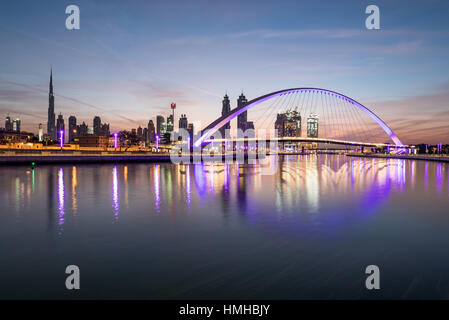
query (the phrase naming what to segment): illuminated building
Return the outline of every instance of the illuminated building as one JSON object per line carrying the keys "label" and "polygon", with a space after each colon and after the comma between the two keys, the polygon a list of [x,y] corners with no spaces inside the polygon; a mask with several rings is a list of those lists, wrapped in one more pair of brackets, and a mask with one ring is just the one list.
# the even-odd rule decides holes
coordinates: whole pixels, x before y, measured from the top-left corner
{"label": "illuminated building", "polygon": [[83,136],[79,137],[79,143],[80,147],[88,147],[103,148],[107,148],[109,144],[109,137],[103,136],[89,135],[85,135],[87,136]]}
{"label": "illuminated building", "polygon": [[20,133],[21,129],[20,128],[21,122],[19,118],[16,118],[13,122],[12,124],[12,128],[14,132]]}
{"label": "illuminated building", "polygon": [[312,114],[308,117],[307,122],[307,137],[314,138],[318,138],[318,117],[316,114]]}
{"label": "illuminated building", "polygon": [[167,117],[166,129],[166,133],[170,133],[173,132],[174,126],[174,117],[175,116],[171,115]]}
{"label": "illuminated building", "polygon": [[277,114],[277,117],[275,123],[275,129],[277,129],[279,137],[301,137],[301,116],[299,112],[295,110],[291,110],[293,111],[288,111],[284,113]]}
{"label": "illuminated building", "polygon": [[[171,120],[172,126],[172,130],[170,132],[174,131],[175,116],[174,114],[176,107],[176,103],[171,103],[170,108],[171,106],[172,112],[172,122]],[[167,128],[168,126],[168,119],[167,121]]]}
{"label": "illuminated building", "polygon": [[156,119],[156,129],[157,135],[161,136],[161,135],[165,133],[164,125],[165,123],[164,117],[160,115],[158,115]]}
{"label": "illuminated building", "polygon": [[38,135],[38,141],[41,142],[43,141],[43,127],[42,123],[39,123],[38,130],[39,128]]}
{"label": "illuminated building", "polygon": [[12,124],[10,116],[8,115],[5,120],[5,131],[12,131]]}

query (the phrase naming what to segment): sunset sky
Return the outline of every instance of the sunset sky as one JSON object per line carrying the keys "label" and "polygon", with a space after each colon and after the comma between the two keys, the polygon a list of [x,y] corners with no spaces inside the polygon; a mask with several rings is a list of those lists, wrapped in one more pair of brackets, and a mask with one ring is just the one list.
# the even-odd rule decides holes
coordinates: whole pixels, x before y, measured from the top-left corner
{"label": "sunset sky", "polygon": [[[190,123],[195,121],[197,130],[220,116],[222,96],[227,92],[234,108],[242,89],[248,100],[276,90],[294,87],[320,87],[340,92],[364,104],[382,118],[405,143],[449,143],[449,1],[318,1],[269,1],[263,0],[193,1],[110,1],[30,1],[18,0],[0,2],[0,114],[3,128],[5,115],[20,116],[23,130],[37,132],[37,123],[47,124],[49,65],[53,66],[56,114],[63,113],[65,120],[71,115],[91,126],[93,117],[98,114],[114,130],[144,126],[159,113],[167,117],[171,101],[177,102],[177,114],[186,113]],[[65,7],[71,4],[79,5],[81,12],[81,29],[69,31],[65,27]],[[381,30],[365,29],[365,8],[370,4],[378,4],[381,14]]]}

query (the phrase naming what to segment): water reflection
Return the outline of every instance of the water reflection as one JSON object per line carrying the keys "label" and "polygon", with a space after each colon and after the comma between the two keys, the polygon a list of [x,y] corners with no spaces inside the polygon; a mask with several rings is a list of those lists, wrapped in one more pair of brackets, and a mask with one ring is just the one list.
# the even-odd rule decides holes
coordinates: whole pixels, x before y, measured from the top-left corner
{"label": "water reflection", "polygon": [[60,168],[58,172],[58,218],[59,216],[58,222],[59,228],[60,226],[59,233],[61,234],[63,229],[63,225],[65,221],[65,197],[64,176],[64,172],[63,168]]}
{"label": "water reflection", "polygon": [[[234,213],[244,216],[257,215],[257,210],[266,209],[280,216],[303,213],[320,214],[331,204],[336,207],[347,201],[359,206],[374,208],[388,201],[392,194],[426,194],[449,194],[448,164],[433,162],[386,159],[351,158],[338,155],[306,155],[302,156],[288,156],[270,159],[279,169],[272,175],[262,175],[262,164],[249,165],[244,163],[201,163],[188,165],[148,164],[101,166],[39,167],[30,169],[18,167],[0,170],[4,183],[4,199],[10,202],[13,212],[22,213],[26,208],[33,209],[33,202],[47,198],[43,211],[47,212],[50,225],[55,222],[61,230],[70,215],[76,216],[92,207],[101,206],[106,199],[103,190],[111,190],[107,201],[113,210],[114,220],[118,219],[123,210],[140,210],[143,202],[149,203],[151,210],[161,214],[179,215],[198,212],[198,208],[221,213],[225,218]],[[67,206],[66,199],[71,199],[71,205]],[[125,204],[121,207],[121,195]],[[92,198],[95,203],[85,202]],[[133,201],[128,203],[131,194]],[[123,172],[123,180],[119,179]]]}
{"label": "water reflection", "polygon": [[153,175],[154,183],[154,195],[155,207],[155,211],[159,213],[160,211],[160,206],[161,202],[160,195],[160,165],[154,165],[154,169],[153,167],[154,173],[154,177]]}
{"label": "water reflection", "polygon": [[77,171],[76,166],[73,166],[72,169],[72,207],[73,215],[76,216],[77,208],[77,196],[76,192],[77,182]]}
{"label": "water reflection", "polygon": [[117,166],[113,166],[112,181],[112,205],[114,213],[114,219],[118,221],[119,215],[119,187],[117,170]]}

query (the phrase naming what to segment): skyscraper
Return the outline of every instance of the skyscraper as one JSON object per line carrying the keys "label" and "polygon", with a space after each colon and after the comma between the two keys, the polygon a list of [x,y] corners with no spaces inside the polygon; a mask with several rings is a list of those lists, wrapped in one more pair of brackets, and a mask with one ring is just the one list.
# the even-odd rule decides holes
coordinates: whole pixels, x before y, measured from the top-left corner
{"label": "skyscraper", "polygon": [[166,132],[169,133],[173,132],[174,126],[174,117],[173,115],[169,115],[167,118],[166,128]]}
{"label": "skyscraper", "polygon": [[188,130],[192,143],[193,141],[192,138],[193,140],[194,131],[194,127],[193,123],[189,123],[187,128],[187,132]]}
{"label": "skyscraper", "polygon": [[8,115],[5,120],[5,131],[12,131],[12,125],[10,116]]}
{"label": "skyscraper", "polygon": [[[222,102],[222,116],[226,116],[230,113],[231,107],[229,98],[227,94],[225,94],[225,95]],[[224,125],[224,126],[220,128],[220,131],[222,138],[225,138],[225,134],[227,130],[230,130],[230,122],[229,122]]]}
{"label": "skyscraper", "polygon": [[47,133],[53,141],[57,139],[57,134],[55,124],[54,100],[53,88],[52,75],[52,68],[51,71],[50,77],[49,92],[49,99],[48,116],[47,129]]}
{"label": "skyscraper", "polygon": [[157,136],[158,134],[160,138],[161,136],[161,135],[165,133],[164,126],[165,121],[163,116],[159,115],[158,115],[156,119],[156,122]]}
{"label": "skyscraper", "polygon": [[57,123],[56,128],[58,136],[58,141],[60,138],[60,134],[62,130],[63,132],[63,137],[65,137],[65,131],[64,120],[62,114],[59,114],[57,119]]}
{"label": "skyscraper", "polygon": [[185,114],[181,114],[181,116],[179,120],[179,129],[184,129],[186,130],[188,126],[188,122],[187,118]]}
{"label": "skyscraper", "polygon": [[69,143],[74,141],[74,140],[77,136],[77,121],[75,116],[70,116],[68,119],[68,140]]}
{"label": "skyscraper", "polygon": [[294,111],[289,111],[282,113],[277,114],[277,118],[275,122],[275,127],[278,131],[278,135],[281,137],[301,137],[301,114],[296,110],[292,110]]}
{"label": "skyscraper", "polygon": [[19,118],[16,118],[13,122],[12,127],[13,131],[20,133],[21,130],[20,127],[21,122]]}
{"label": "skyscraper", "polygon": [[[244,112],[237,116],[238,129],[240,129],[243,131],[245,131],[247,127],[247,111]],[[244,92],[242,92],[237,101],[237,107],[239,108],[247,103],[247,100],[243,93]]]}
{"label": "skyscraper", "polygon": [[148,128],[148,138],[149,142],[154,142],[155,138],[155,128],[154,124],[152,120],[149,120],[147,128]]}
{"label": "skyscraper", "polygon": [[137,130],[137,136],[139,140],[142,140],[143,136],[143,129],[140,125]]}
{"label": "skyscraper", "polygon": [[82,124],[77,126],[77,136],[79,137],[83,136],[88,135],[88,126],[86,125],[84,121],[83,122]]}
{"label": "skyscraper", "polygon": [[101,134],[101,118],[99,116],[95,116],[93,120],[93,131],[95,135],[100,136]]}
{"label": "skyscraper", "polygon": [[310,114],[310,115],[307,120],[307,136],[313,138],[318,138],[318,116],[315,114]]}

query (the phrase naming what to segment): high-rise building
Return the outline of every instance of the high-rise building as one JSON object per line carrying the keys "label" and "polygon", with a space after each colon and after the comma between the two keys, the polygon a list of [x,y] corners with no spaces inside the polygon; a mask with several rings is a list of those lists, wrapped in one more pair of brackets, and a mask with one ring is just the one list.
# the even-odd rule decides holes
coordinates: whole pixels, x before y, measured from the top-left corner
{"label": "high-rise building", "polygon": [[60,138],[60,134],[62,130],[63,132],[63,137],[65,137],[66,133],[65,134],[65,129],[64,120],[62,114],[59,114],[57,119],[57,123],[56,128],[58,135],[58,141]]}
{"label": "high-rise building", "polygon": [[5,131],[12,131],[12,124],[10,116],[8,115],[5,120]]}
{"label": "high-rise building", "polygon": [[148,138],[148,128],[146,127],[143,128],[143,132],[142,141],[145,141],[143,142],[148,143],[149,139]]}
{"label": "high-rise building", "polygon": [[[172,130],[170,132],[174,131],[175,117],[175,115],[176,103],[172,102],[170,106],[172,110]],[[168,125],[168,120],[167,122],[167,127]]]}
{"label": "high-rise building", "polygon": [[57,135],[55,123],[54,101],[53,85],[52,78],[52,68],[51,70],[50,78],[49,91],[49,103],[48,112],[47,129],[47,133],[49,137],[53,140],[57,140]]}
{"label": "high-rise building", "polygon": [[187,118],[185,114],[181,114],[181,116],[179,120],[179,129],[182,129],[186,130],[188,126],[188,122]]}
{"label": "high-rise building", "polygon": [[68,142],[70,143],[74,141],[74,140],[77,136],[77,120],[75,116],[70,116],[68,119]]}
{"label": "high-rise building", "polygon": [[166,129],[166,133],[170,133],[173,132],[174,126],[174,117],[175,116],[171,115],[167,117]]}
{"label": "high-rise building", "polygon": [[110,126],[111,125],[105,123],[101,124],[100,136],[110,136]]}
{"label": "high-rise building", "polygon": [[[230,101],[228,96],[226,93],[225,95],[222,102],[222,116],[226,116],[230,113],[231,109]],[[220,132],[222,137],[225,138],[225,134],[227,130],[230,130],[230,122],[229,122],[224,125],[224,126],[220,128]]]}
{"label": "high-rise building", "polygon": [[165,121],[163,116],[159,115],[158,115],[156,119],[156,131],[160,138],[165,132],[164,127],[164,125]]}
{"label": "high-rise building", "polygon": [[150,143],[154,142],[155,138],[155,128],[154,124],[152,120],[149,120],[147,128],[148,128],[148,135],[147,139]]}
{"label": "high-rise building", "polygon": [[43,127],[42,123],[39,123],[38,130],[38,141],[41,142],[43,141]]}
{"label": "high-rise building", "polygon": [[99,116],[95,116],[93,120],[93,131],[95,135],[100,136],[101,134],[101,118]]}
{"label": "high-rise building", "polygon": [[88,127],[85,123],[84,121],[82,124],[77,126],[77,136],[79,137],[88,135],[89,128]]}
{"label": "high-rise building", "polygon": [[139,140],[143,140],[143,130],[141,126],[139,126],[137,130],[137,136]]}
{"label": "high-rise building", "polygon": [[307,122],[307,136],[313,138],[318,138],[318,117],[316,114],[312,114],[308,117]]}
{"label": "high-rise building", "polygon": [[[247,126],[247,111],[244,112],[238,115],[237,120],[237,124],[239,130],[240,128],[243,132],[246,130]],[[239,108],[246,104],[248,102],[242,91],[242,93],[237,100],[237,107]]]}
{"label": "high-rise building", "polygon": [[299,112],[295,110],[292,111],[288,111],[284,113],[277,114],[277,118],[275,122],[275,130],[276,128],[280,137],[301,137],[301,117]]}
{"label": "high-rise building", "polygon": [[20,133],[21,130],[20,127],[21,122],[19,118],[15,118],[17,119],[13,120],[12,127],[13,131]]}
{"label": "high-rise building", "polygon": [[191,138],[192,139],[193,139],[194,131],[194,127],[193,123],[189,123],[187,127],[187,131],[188,131]]}

